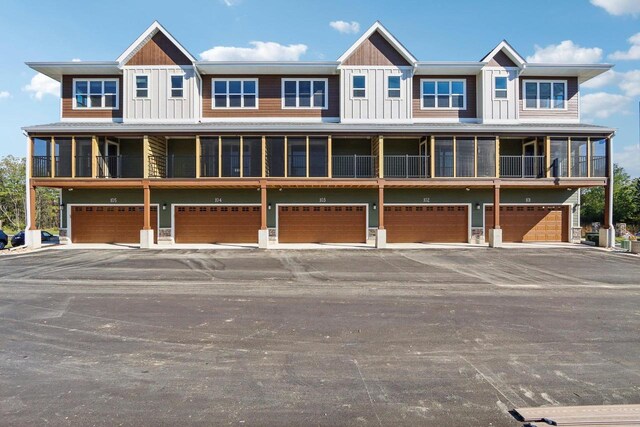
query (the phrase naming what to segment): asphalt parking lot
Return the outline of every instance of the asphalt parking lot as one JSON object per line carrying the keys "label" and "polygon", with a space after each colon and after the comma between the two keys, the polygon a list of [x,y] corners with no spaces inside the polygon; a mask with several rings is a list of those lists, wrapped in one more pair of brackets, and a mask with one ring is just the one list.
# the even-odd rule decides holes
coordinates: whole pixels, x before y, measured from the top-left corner
{"label": "asphalt parking lot", "polygon": [[523,249],[512,250],[292,251],[85,250],[48,251],[0,258],[0,425],[227,425],[518,426],[507,410],[524,406],[640,403],[640,258],[592,249]]}

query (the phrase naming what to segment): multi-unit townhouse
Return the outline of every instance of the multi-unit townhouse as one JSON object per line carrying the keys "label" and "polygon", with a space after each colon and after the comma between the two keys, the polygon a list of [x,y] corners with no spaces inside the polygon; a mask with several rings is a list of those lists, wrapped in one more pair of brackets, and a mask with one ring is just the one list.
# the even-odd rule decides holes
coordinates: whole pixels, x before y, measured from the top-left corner
{"label": "multi-unit townhouse", "polygon": [[380,247],[399,242],[485,242],[498,247],[502,241],[579,241],[580,188],[604,186],[606,203],[601,243],[611,244],[611,148],[614,129],[580,123],[580,84],[612,68],[605,64],[530,64],[504,40],[478,62],[419,62],[386,28],[376,22],[335,62],[214,62],[198,60],[156,21],[116,61],[27,63],[31,68],[61,82],[61,114],[59,122],[24,128],[28,141],[29,240],[36,247],[40,242],[35,220],[35,188],[46,187],[61,189],[61,240],[68,243],[99,242],[139,243],[143,247],[166,243],[253,243],[264,248],[275,242],[331,242],[368,243]]}

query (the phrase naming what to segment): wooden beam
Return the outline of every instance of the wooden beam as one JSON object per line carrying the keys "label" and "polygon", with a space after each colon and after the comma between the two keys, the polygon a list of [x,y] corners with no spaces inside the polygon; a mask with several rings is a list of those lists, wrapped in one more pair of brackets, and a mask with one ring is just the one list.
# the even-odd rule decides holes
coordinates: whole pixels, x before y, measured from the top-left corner
{"label": "wooden beam", "polygon": [[284,138],[284,177],[287,177],[288,175],[288,138],[286,135]]}
{"label": "wooden beam", "polygon": [[306,136],[306,175],[304,175],[308,178],[309,178],[309,174],[310,158],[309,159],[310,151],[309,146],[310,142],[309,140],[309,136]]}
{"label": "wooden beam", "polygon": [[50,162],[51,168],[51,172],[50,176],[53,178],[56,176],[55,171],[55,166],[56,162],[55,155],[55,137],[51,137],[50,143],[51,157],[50,159],[51,163]]}
{"label": "wooden beam", "polygon": [[34,159],[33,152],[33,141],[31,136],[27,136],[27,157],[26,161],[28,166],[29,166],[27,173],[27,177],[30,178],[34,177],[33,176],[33,163]]}
{"label": "wooden beam", "polygon": [[37,230],[36,221],[37,215],[36,208],[37,210],[36,201],[36,187],[30,184],[29,191],[29,199],[30,207],[29,218],[30,230]]}
{"label": "wooden beam", "polygon": [[149,183],[147,180],[143,185],[144,212],[144,216],[143,227],[144,230],[151,230],[151,223],[150,216],[151,218],[150,204],[150,192]]}
{"label": "wooden beam", "polygon": [[222,138],[220,135],[218,138],[218,177],[222,177]]}
{"label": "wooden beam", "polygon": [[266,178],[266,136],[263,135],[261,139],[261,176],[262,178]]}
{"label": "wooden beam", "polygon": [[244,138],[245,137],[241,136],[239,138],[239,145],[240,143],[239,152],[239,162],[240,160],[239,169],[240,169],[239,176],[244,178]]}
{"label": "wooden beam", "polygon": [[478,139],[476,135],[474,138],[474,177],[478,177]]}
{"label": "wooden beam", "polygon": [[495,174],[496,178],[500,178],[500,137],[496,135],[495,148]]}
{"label": "wooden beam", "polygon": [[571,148],[571,137],[568,137],[567,140],[567,177],[571,177],[572,175],[572,170],[571,165],[572,167]]}
{"label": "wooden beam", "polygon": [[149,165],[150,149],[150,144],[149,137],[150,136],[146,135],[143,138],[143,178],[149,178],[149,171],[150,163]]}
{"label": "wooden beam", "polygon": [[384,136],[380,135],[378,137],[378,164],[379,172],[378,174],[379,178],[384,178]]}
{"label": "wooden beam", "polygon": [[328,162],[327,175],[330,179],[332,176],[332,137],[330,134],[328,137],[328,152],[327,150]]}
{"label": "wooden beam", "polygon": [[545,139],[545,153],[546,173],[546,177],[549,178],[551,177],[551,156],[550,158],[551,152],[550,153],[551,147],[551,140],[550,136],[546,136]]}
{"label": "wooden beam", "polygon": [[92,178],[96,178],[97,177],[98,167],[98,163],[97,159],[99,151],[98,146],[98,138],[95,134],[91,138],[92,143],[91,148],[91,169],[92,173],[91,174]]}
{"label": "wooden beam", "polygon": [[71,143],[71,177],[75,179],[76,173],[76,141],[75,136],[72,136]]}
{"label": "wooden beam", "polygon": [[453,177],[457,177],[457,145],[456,136],[452,136],[453,158]]}
{"label": "wooden beam", "polygon": [[261,229],[266,231],[267,227],[267,212],[268,208],[267,201],[267,185],[265,180],[260,182],[261,200]]}
{"label": "wooden beam", "polygon": [[435,136],[432,135],[430,139],[430,169],[430,176],[431,178],[435,177]]}
{"label": "wooden beam", "polygon": [[196,168],[195,173],[196,178],[200,178],[201,176],[201,143],[200,136],[196,134],[196,141],[195,154],[196,158],[195,167]]}
{"label": "wooden beam", "polygon": [[493,229],[500,229],[500,185],[495,185],[494,187],[493,214],[494,212],[493,219]]}
{"label": "wooden beam", "polygon": [[592,164],[592,144],[591,137],[590,137],[588,138],[587,139],[587,177],[591,177],[592,171],[591,172]]}
{"label": "wooden beam", "polygon": [[380,185],[379,187],[379,191],[378,198],[379,196],[378,205],[378,228],[380,229],[384,229],[384,186]]}

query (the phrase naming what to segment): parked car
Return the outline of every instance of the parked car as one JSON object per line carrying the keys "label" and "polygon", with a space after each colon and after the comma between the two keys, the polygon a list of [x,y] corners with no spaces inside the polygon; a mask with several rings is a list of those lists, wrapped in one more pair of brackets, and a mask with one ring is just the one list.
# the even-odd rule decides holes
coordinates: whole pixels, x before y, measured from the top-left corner
{"label": "parked car", "polygon": [[[13,247],[21,246],[25,244],[25,232],[23,231],[19,231],[21,232],[15,234],[11,239],[11,243]],[[46,231],[41,231],[41,241],[44,242],[51,241],[54,237],[52,234]]]}
{"label": "parked car", "polygon": [[8,237],[6,233],[5,234],[3,230],[0,230],[0,250],[4,249],[8,244]]}

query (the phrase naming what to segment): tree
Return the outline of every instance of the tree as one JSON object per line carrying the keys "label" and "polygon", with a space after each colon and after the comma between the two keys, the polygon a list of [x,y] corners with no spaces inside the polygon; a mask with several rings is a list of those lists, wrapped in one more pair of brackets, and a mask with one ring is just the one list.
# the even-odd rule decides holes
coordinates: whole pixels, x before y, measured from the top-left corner
{"label": "tree", "polygon": [[[638,196],[637,180],[631,180],[630,176],[625,172],[623,168],[615,164],[614,169],[613,210],[613,222],[635,222],[637,218],[639,205],[637,200]],[[582,223],[601,222],[604,220],[604,208],[605,204],[603,187],[596,187],[583,191],[581,199],[581,219]]]}

